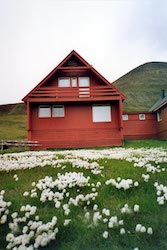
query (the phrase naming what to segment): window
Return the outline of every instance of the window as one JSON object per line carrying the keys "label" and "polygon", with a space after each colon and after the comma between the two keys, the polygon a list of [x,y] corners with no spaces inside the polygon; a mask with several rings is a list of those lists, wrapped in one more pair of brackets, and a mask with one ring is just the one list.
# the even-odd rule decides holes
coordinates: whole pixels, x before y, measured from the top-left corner
{"label": "window", "polygon": [[70,87],[70,78],[69,77],[65,77],[63,78],[59,78],[58,81],[58,87]]}
{"label": "window", "polygon": [[128,115],[126,114],[125,113],[122,117],[123,120],[126,121],[129,119]]}
{"label": "window", "polygon": [[46,118],[51,117],[51,107],[48,105],[42,105],[44,106],[40,106],[39,109],[39,114],[38,114],[40,118]]}
{"label": "window", "polygon": [[111,122],[111,106],[109,105],[94,105],[92,108],[93,118],[93,122]]}
{"label": "window", "polygon": [[72,87],[77,87],[77,78],[76,77],[72,77],[71,79],[71,83]]}
{"label": "window", "polygon": [[75,77],[61,77],[59,78],[58,79],[58,87],[78,87],[76,86],[83,87],[89,87],[90,85],[90,78],[88,77],[77,77],[79,78]]}
{"label": "window", "polygon": [[139,120],[145,120],[146,119],[145,114],[139,114]]}
{"label": "window", "polygon": [[158,113],[157,111],[157,120],[159,123],[162,119],[162,115],[160,110]]}
{"label": "window", "polygon": [[65,112],[64,107],[63,105],[54,105],[52,108],[52,117],[64,117],[65,116]]}
{"label": "window", "polygon": [[90,81],[89,77],[79,77],[78,81],[79,79],[79,87],[89,87],[90,85]]}

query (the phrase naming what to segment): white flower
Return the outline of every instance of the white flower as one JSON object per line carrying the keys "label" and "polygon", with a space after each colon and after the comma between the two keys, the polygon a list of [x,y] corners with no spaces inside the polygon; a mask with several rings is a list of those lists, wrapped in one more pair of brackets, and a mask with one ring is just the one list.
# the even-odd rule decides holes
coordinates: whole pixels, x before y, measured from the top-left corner
{"label": "white flower", "polygon": [[87,212],[85,214],[85,219],[88,220],[89,220],[90,216],[90,214],[91,213]]}
{"label": "white flower", "polygon": [[5,213],[0,219],[0,224],[2,224],[6,223],[7,219],[7,215]]}
{"label": "white flower", "polygon": [[142,225],[141,224],[137,224],[135,230],[137,231],[135,232],[140,232]]}
{"label": "white flower", "polygon": [[27,191],[26,190],[23,194],[24,198],[25,197],[29,196],[29,192]]}
{"label": "white flower", "polygon": [[6,241],[8,241],[9,242],[14,240],[14,235],[12,233],[8,233],[6,236]]}
{"label": "white flower", "polygon": [[151,227],[148,227],[147,232],[148,234],[152,235],[153,233],[153,231]]}
{"label": "white flower", "polygon": [[134,184],[135,187],[139,186],[139,182],[137,181],[135,181]]}
{"label": "white flower", "polygon": [[135,204],[134,207],[134,212],[139,212],[139,205]]}
{"label": "white flower", "polygon": [[120,234],[125,234],[125,229],[123,228],[120,229]]}
{"label": "white flower", "polygon": [[60,208],[61,203],[58,201],[55,203],[55,207],[57,208]]}
{"label": "white flower", "polygon": [[65,219],[64,224],[64,226],[67,226],[71,221],[71,219]]}
{"label": "white flower", "polygon": [[108,231],[104,231],[102,235],[104,239],[107,239],[109,235]]}
{"label": "white flower", "polygon": [[141,233],[145,233],[146,231],[146,230],[145,226],[141,226],[140,231]]}
{"label": "white flower", "polygon": [[13,212],[15,213],[11,214],[11,216],[14,220],[18,215],[18,212]]}
{"label": "white flower", "polygon": [[95,212],[98,208],[98,205],[96,204],[94,204],[93,209]]}

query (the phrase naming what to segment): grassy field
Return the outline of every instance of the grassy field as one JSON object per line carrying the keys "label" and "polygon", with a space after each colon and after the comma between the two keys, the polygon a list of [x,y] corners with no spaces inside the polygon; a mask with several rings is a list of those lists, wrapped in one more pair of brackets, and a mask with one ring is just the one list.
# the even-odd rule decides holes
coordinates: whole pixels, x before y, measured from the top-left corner
{"label": "grassy field", "polygon": [[26,115],[14,114],[1,114],[0,117],[0,139],[25,139],[27,135],[26,128]]}
{"label": "grassy field", "polygon": [[[146,142],[141,141],[138,148],[136,142],[126,142],[126,148],[109,148],[93,150],[78,150],[64,151],[26,152],[19,154],[5,154],[0,156],[0,190],[6,191],[1,193],[0,204],[2,209],[2,198],[6,201],[11,201],[11,206],[5,209],[8,210],[7,221],[0,225],[0,249],[6,249],[6,235],[11,232],[15,237],[15,244],[18,243],[20,238],[26,235],[26,238],[30,237],[31,231],[34,231],[34,235],[24,249],[72,249],[98,249],[125,250],[133,249],[162,250],[167,249],[167,242],[166,238],[167,230],[167,196],[162,205],[158,204],[156,197],[165,195],[167,183],[167,176],[166,172],[167,168],[167,147],[166,142],[159,142],[160,149],[148,149],[153,146],[155,141],[147,141],[147,149],[142,149],[142,144],[146,145]],[[20,211],[22,206],[30,205],[37,208],[36,212]],[[57,221],[56,226],[53,222],[53,216],[57,216]],[[43,226],[34,228],[40,220]],[[140,228],[140,223],[142,226],[141,232],[136,230],[136,226]],[[40,242],[40,235],[45,238],[44,242]],[[128,178],[132,181],[128,188],[127,184]],[[53,237],[54,231],[56,235],[55,239],[49,241]],[[47,246],[40,246],[48,240]],[[116,186],[112,183],[111,179],[115,180]],[[6,213],[1,211],[1,218]],[[25,217],[25,222],[18,221]],[[120,184],[123,179],[125,183],[121,186]],[[160,192],[157,194],[156,186]],[[138,209],[134,211],[135,204]],[[124,209],[128,206],[128,210]],[[13,223],[14,227],[9,223]]]}

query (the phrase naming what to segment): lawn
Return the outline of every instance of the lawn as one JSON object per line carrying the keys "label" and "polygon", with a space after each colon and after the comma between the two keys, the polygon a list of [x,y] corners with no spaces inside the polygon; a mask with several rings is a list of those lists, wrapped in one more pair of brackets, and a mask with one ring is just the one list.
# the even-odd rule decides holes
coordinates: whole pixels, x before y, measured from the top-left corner
{"label": "lawn", "polygon": [[152,141],[146,148],[138,147],[134,141],[134,148],[126,142],[126,147],[83,150],[77,150],[26,152],[0,155],[0,188],[1,192],[0,199],[0,249],[30,249],[28,250],[37,249],[107,249],[120,250],[125,249],[162,250],[167,249],[167,176],[166,172],[167,168],[167,153],[166,142],[160,142],[162,147],[156,148],[151,148]]}

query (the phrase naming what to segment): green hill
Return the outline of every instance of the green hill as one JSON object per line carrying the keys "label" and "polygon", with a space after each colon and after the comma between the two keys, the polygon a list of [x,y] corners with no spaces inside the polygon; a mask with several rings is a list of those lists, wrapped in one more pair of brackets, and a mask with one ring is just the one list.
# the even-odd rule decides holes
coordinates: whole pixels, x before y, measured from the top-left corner
{"label": "green hill", "polygon": [[13,104],[8,104],[0,105],[0,115],[8,114],[9,115],[14,114],[12,115],[17,114],[26,114],[26,105],[23,103],[17,103]]}
{"label": "green hill", "polygon": [[148,111],[155,102],[160,98],[161,90],[165,90],[167,94],[167,63],[163,62],[149,62],[151,63],[146,63],[140,66],[139,66],[126,74],[114,82],[113,84],[121,90],[127,97],[126,101],[124,103],[123,107],[124,111]]}

